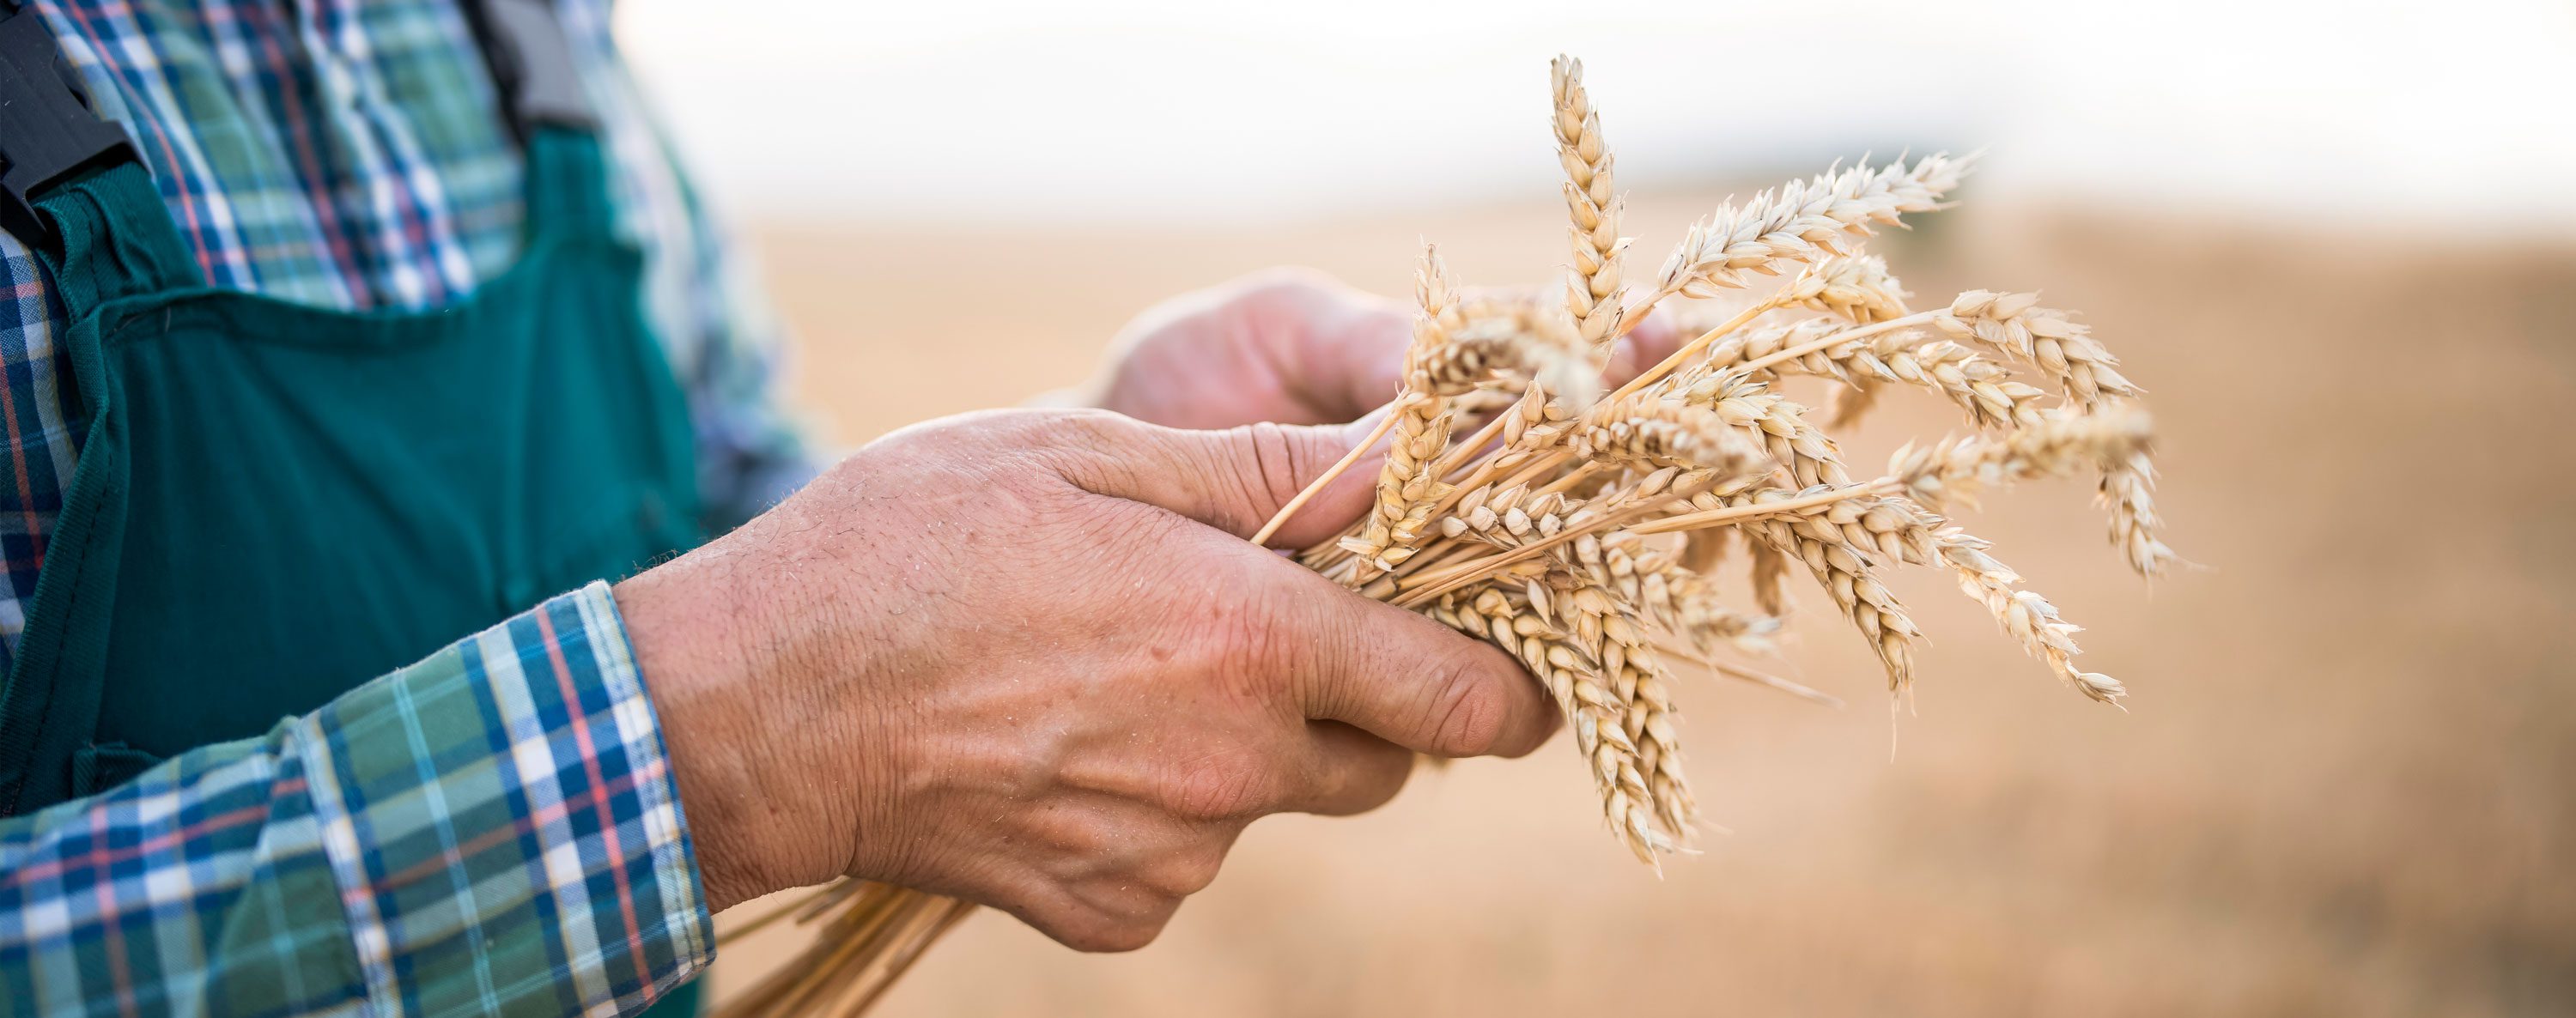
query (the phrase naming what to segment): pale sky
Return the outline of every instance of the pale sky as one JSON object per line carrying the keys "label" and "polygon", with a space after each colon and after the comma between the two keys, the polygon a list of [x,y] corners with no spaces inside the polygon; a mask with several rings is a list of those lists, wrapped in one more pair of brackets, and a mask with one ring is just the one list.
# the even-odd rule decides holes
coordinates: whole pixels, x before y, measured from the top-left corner
{"label": "pale sky", "polygon": [[2325,3],[2205,0],[2136,4],[1986,0],[1836,3],[1298,0],[1290,3],[992,0],[883,4],[854,0],[625,0],[620,17],[625,45],[722,203],[744,215],[1076,222],[1129,217],[1210,224],[1553,194],[1556,169],[1545,131],[1547,59],[1562,50],[1580,57],[1630,186],[1700,186],[1910,148],[1988,149],[1983,188],[2015,194],[2495,232],[2576,236],[2576,3],[2563,0]]}

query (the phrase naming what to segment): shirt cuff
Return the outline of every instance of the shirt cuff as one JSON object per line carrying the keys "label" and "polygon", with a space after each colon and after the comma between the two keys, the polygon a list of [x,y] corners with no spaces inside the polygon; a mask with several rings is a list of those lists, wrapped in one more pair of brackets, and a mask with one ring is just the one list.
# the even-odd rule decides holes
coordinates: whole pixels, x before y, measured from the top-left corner
{"label": "shirt cuff", "polygon": [[713,957],[712,926],[657,720],[607,584],[597,583],[548,601],[297,721],[322,841],[341,890],[368,995],[382,1013],[632,1013],[703,970]]}

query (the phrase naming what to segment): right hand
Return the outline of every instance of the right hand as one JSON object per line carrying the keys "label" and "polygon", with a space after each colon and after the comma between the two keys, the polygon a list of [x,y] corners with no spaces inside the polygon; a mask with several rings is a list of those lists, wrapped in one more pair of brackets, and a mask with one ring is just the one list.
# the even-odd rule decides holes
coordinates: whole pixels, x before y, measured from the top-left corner
{"label": "right hand", "polygon": [[[1556,711],[1510,657],[1417,615],[1362,598],[1243,538],[1348,448],[1358,431],[1334,426],[1175,431],[1100,412],[1003,411],[955,417],[906,429],[866,447],[781,505],[720,540],[617,585],[615,593],[664,732],[711,908],[848,874],[999,906],[1067,945],[1090,950],[1130,950],[1152,940],[1184,897],[1206,886],[1244,825],[1273,811],[1351,814],[1381,805],[1403,785],[1414,751],[1449,757],[1530,752],[1554,729]],[[1332,487],[1277,538],[1282,547],[1323,541],[1366,507],[1369,470]]]}

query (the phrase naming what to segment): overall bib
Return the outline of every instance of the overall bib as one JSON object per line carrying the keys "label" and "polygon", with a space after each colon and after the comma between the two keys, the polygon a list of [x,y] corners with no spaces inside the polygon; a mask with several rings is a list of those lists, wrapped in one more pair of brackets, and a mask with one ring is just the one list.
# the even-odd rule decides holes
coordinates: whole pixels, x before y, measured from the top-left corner
{"label": "overall bib", "polygon": [[[570,588],[623,575],[699,541],[691,436],[684,399],[642,315],[640,253],[614,235],[603,156],[549,8],[529,0],[486,0],[479,21],[526,152],[526,242],[519,262],[457,304],[425,313],[336,313],[206,286],[145,169],[112,125],[64,123],[54,135],[0,123],[12,189],[37,215],[13,228],[38,251],[70,314],[62,342],[77,379],[64,401],[90,421],[0,708],[0,814],[20,813],[115,786],[156,761],[201,745],[251,736]],[[689,1014],[694,987],[674,991],[654,1012]],[[36,17],[0,8],[0,28],[31,29]],[[74,167],[34,186],[22,176],[67,163]],[[0,94],[0,105],[25,116],[27,98]],[[24,73],[0,91],[26,89]]]}

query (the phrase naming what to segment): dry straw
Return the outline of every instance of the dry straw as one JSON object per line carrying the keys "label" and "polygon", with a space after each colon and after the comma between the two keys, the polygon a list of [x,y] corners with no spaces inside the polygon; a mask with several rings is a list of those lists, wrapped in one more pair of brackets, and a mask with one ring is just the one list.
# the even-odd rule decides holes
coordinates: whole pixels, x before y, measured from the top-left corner
{"label": "dry straw", "polygon": [[[1872,231],[1942,207],[1969,165],[1944,156],[1835,169],[1723,207],[1691,228],[1650,285],[1628,282],[1612,156],[1576,60],[1552,65],[1552,136],[1562,165],[1571,253],[1563,301],[1460,289],[1433,248],[1421,253],[1413,337],[1379,436],[1386,439],[1371,512],[1340,535],[1301,552],[1300,562],[1370,597],[1415,610],[1512,653],[1556,701],[1593,785],[1592,808],[1627,851],[1648,864],[1691,845],[1699,823],[1680,744],[1679,673],[1711,673],[1834,704],[1839,701],[1741,661],[1767,652],[1800,566],[1882,666],[1892,691],[1911,688],[1921,631],[1885,581],[1902,567],[1942,570],[2030,655],[2083,696],[2115,704],[2126,691],[2116,679],[2078,666],[2077,628],[1976,537],[1945,517],[2009,483],[2087,473],[2096,476],[2117,552],[2139,574],[2158,575],[2177,560],[2159,536],[2142,394],[2088,329],[2026,294],[1976,290],[1919,313],[1883,260],[1858,250]],[[859,1012],[970,907],[910,890],[846,881],[728,935],[789,918],[820,929],[809,952],[722,1007],[728,1016]],[[1972,434],[1904,447],[1880,475],[1856,481],[1827,428],[1849,426],[1888,391],[1918,390],[1963,410]],[[1695,329],[1675,353],[1596,399],[1610,348],[1654,308]],[[1779,388],[1801,377],[1824,380],[1837,402],[1825,424]],[[1787,277],[1769,294],[1725,308],[1691,302],[1732,294],[1760,277]],[[1356,450],[1262,529],[1264,540],[1332,478],[1360,461]],[[1721,578],[1741,569],[1751,606],[1725,596]]]}

